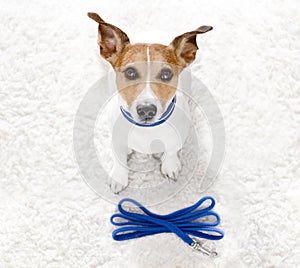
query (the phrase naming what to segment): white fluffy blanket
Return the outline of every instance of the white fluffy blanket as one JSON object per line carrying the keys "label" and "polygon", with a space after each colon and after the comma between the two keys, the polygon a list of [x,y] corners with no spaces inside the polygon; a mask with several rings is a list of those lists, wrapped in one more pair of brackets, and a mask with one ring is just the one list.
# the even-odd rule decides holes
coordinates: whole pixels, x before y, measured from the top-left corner
{"label": "white fluffy blanket", "polygon": [[[89,3],[77,0],[57,1],[41,1],[1,0],[0,41],[1,64],[0,75],[0,136],[1,140],[0,197],[0,267],[238,267],[298,267],[300,262],[299,200],[300,154],[300,17],[300,1],[197,1],[137,1],[96,1]],[[109,217],[115,210],[115,205],[103,200],[86,185],[80,175],[73,153],[73,125],[78,106],[90,86],[106,72],[106,66],[99,58],[96,37],[97,25],[86,16],[87,11],[96,11],[106,20],[120,27],[128,34],[144,30],[157,30],[168,31],[175,36],[205,24],[214,26],[214,30],[198,39],[199,51],[193,71],[207,86],[216,100],[224,117],[226,136],[226,154],[222,169],[214,185],[205,192],[199,194],[191,187],[187,187],[166,203],[151,208],[157,212],[164,213],[193,203],[205,194],[213,195],[217,200],[217,211],[222,215],[222,228],[225,232],[225,239],[213,244],[221,256],[211,259],[191,251],[173,235],[160,235],[122,243],[112,241]]]}

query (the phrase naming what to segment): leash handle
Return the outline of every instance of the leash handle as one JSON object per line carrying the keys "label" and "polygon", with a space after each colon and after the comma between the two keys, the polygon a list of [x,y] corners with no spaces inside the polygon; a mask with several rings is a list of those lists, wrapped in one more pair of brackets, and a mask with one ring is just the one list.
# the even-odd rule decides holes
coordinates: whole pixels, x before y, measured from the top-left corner
{"label": "leash handle", "polygon": [[[192,206],[181,209],[166,215],[157,214],[152,212],[135,200],[128,198],[122,199],[118,204],[119,213],[113,214],[110,220],[112,224],[119,227],[112,232],[113,239],[117,241],[122,241],[162,233],[174,233],[192,248],[210,256],[216,256],[217,253],[206,248],[199,241],[192,237],[202,238],[209,240],[221,240],[224,236],[224,232],[216,227],[220,222],[220,216],[215,212],[211,211],[215,205],[215,201],[213,197],[209,196],[205,196]],[[130,203],[136,207],[141,213],[134,212],[124,209],[123,205],[125,202]],[[206,200],[210,200],[210,205],[199,208]],[[207,221],[207,217],[214,219],[213,221]],[[206,218],[206,221],[200,221],[201,218]]]}

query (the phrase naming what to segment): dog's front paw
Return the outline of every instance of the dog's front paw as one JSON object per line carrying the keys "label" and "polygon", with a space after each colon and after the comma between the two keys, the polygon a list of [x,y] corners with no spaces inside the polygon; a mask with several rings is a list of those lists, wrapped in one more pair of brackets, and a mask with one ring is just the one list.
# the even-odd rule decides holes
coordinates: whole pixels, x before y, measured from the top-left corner
{"label": "dog's front paw", "polygon": [[123,190],[128,186],[123,184],[122,184],[111,178],[109,182],[109,186],[112,192],[116,194],[117,194]]}
{"label": "dog's front paw", "polygon": [[162,174],[166,176],[168,178],[174,180],[176,180],[181,169],[181,164],[180,160],[177,155],[177,154],[172,155],[172,156],[165,154],[163,157],[161,168],[161,170]]}
{"label": "dog's front paw", "polygon": [[128,185],[128,171],[125,167],[118,165],[114,167],[110,175],[109,182],[110,189],[116,194],[120,192],[125,189]]}

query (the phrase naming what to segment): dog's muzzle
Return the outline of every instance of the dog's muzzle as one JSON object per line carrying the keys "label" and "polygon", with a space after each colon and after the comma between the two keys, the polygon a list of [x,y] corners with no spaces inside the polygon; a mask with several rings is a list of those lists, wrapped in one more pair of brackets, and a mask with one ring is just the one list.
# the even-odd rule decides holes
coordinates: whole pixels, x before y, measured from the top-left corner
{"label": "dog's muzzle", "polygon": [[[176,100],[176,95],[175,95],[172,100],[165,112],[162,115],[159,119],[159,120],[153,123],[147,124],[140,123],[135,121],[130,113],[127,111],[121,106],[120,107],[121,112],[123,115],[129,122],[138,126],[145,127],[151,127],[159,125],[163,123],[170,117],[173,112],[175,108]],[[139,116],[142,120],[150,120],[156,115],[157,109],[155,105],[146,103],[137,106],[137,112]]]}

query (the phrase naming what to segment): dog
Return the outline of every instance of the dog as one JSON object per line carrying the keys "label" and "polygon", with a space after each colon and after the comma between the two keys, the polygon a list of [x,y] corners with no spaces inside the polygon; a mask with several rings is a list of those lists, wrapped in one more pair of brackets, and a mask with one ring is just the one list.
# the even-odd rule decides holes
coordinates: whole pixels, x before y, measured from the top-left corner
{"label": "dog", "polygon": [[186,96],[178,90],[184,71],[195,59],[198,48],[196,41],[196,35],[208,32],[214,28],[210,26],[202,26],[193,31],[187,32],[174,38],[169,45],[141,43],[131,44],[127,34],[117,27],[106,22],[97,13],[87,13],[89,17],[98,23],[98,43],[100,50],[100,55],[112,65],[116,77],[114,82],[118,95],[110,101],[111,116],[109,121],[113,139],[114,158],[114,165],[110,177],[109,187],[115,193],[122,191],[128,184],[127,154],[132,150],[148,154],[163,153],[161,171],[167,178],[176,180],[181,167],[179,153],[187,136],[190,125],[190,116],[189,106]]}

